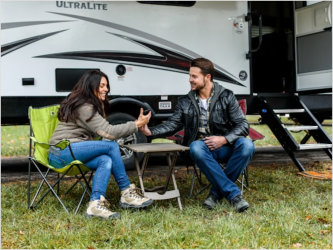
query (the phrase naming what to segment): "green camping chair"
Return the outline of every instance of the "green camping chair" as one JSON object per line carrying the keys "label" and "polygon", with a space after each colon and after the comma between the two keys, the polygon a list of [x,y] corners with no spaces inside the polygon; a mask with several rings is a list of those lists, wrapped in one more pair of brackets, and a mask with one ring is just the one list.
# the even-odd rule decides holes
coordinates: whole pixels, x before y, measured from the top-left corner
{"label": "green camping chair", "polygon": [[[48,153],[50,146],[58,147],[58,148],[63,149],[68,146],[74,159],[76,159],[73,154],[69,141],[65,139],[54,145],[49,145],[49,140],[57,126],[58,122],[57,116],[59,105],[54,105],[38,108],[29,107],[28,113],[30,122],[30,137],[29,158],[28,181],[27,199],[28,209],[33,209],[51,192],[67,212],[70,212],[59,197],[59,185],[61,180],[66,176],[73,176],[77,181],[64,193],[66,194],[69,192],[78,184],[82,185],[83,192],[75,211],[75,215],[77,213],[86,194],[90,196],[91,189],[89,184],[92,178],[93,171],[87,168],[82,162],[75,160],[63,168],[56,168],[50,165],[48,161]],[[34,165],[42,178],[38,188],[31,202],[31,166]],[[53,171],[56,172],[56,180],[48,174]],[[57,186],[57,192],[53,189]],[[85,178],[88,173],[89,179]],[[40,194],[43,189],[44,194]]]}

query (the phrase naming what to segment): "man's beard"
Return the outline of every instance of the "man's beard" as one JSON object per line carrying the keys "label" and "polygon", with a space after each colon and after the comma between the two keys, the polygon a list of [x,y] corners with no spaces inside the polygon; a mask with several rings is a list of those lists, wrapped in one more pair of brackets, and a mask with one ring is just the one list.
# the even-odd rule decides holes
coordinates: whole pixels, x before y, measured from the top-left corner
{"label": "man's beard", "polygon": [[205,88],[207,84],[207,82],[204,78],[203,83],[203,85],[198,86],[197,84],[196,91],[199,91]]}

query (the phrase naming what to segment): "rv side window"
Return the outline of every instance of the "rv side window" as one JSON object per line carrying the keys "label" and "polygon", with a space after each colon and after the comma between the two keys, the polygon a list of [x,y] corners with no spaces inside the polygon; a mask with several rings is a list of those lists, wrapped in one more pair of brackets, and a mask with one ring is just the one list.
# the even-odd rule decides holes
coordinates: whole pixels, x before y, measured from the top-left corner
{"label": "rv side window", "polygon": [[[55,70],[56,84],[56,91],[59,92],[70,92],[74,86],[78,81],[81,77],[87,70],[92,70],[90,69],[64,69],[58,68]],[[100,69],[96,69],[94,70],[98,70]]]}
{"label": "rv side window", "polygon": [[298,64],[298,73],[303,73],[319,71],[324,70],[332,70],[332,34],[330,30],[325,31],[298,37],[297,36],[297,40]]}
{"label": "rv side window", "polygon": [[147,4],[165,5],[177,6],[186,7],[191,7],[197,2],[193,1],[138,1],[138,3]]}

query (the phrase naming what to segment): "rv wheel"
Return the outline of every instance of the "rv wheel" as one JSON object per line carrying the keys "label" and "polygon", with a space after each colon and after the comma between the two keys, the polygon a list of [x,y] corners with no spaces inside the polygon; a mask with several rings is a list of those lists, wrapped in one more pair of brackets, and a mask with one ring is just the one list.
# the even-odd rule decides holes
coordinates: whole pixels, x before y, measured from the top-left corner
{"label": "rv wheel", "polygon": [[[126,170],[131,170],[135,168],[135,164],[133,152],[121,146],[124,145],[142,143],[146,143],[147,141],[146,137],[140,132],[138,132],[130,135],[129,136],[118,139],[117,141],[119,145],[121,153],[124,163]],[[113,125],[129,122],[127,121],[136,121],[135,117],[125,113],[113,113],[106,118],[109,123]],[[143,155],[139,153],[139,161],[141,162]]]}

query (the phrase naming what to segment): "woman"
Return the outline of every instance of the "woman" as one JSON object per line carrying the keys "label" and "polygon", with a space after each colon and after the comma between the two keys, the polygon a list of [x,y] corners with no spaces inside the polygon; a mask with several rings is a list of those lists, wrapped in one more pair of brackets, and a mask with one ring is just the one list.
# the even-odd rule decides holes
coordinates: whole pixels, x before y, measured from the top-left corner
{"label": "woman", "polygon": [[[71,148],[76,159],[84,163],[89,169],[96,170],[93,178],[92,191],[89,204],[86,213],[87,216],[95,216],[107,219],[115,219],[120,218],[120,214],[109,210],[109,205],[105,198],[105,194],[110,177],[112,173],[116,181],[121,192],[120,206],[124,208],[143,208],[152,204],[152,200],[141,195],[136,191],[135,186],[129,182],[121,156],[118,144],[114,141],[108,141],[117,139],[137,132],[139,127],[146,125],[149,121],[151,114],[143,115],[143,108],[140,109],[140,114],[137,120],[117,125],[110,125],[105,118],[109,107],[107,96],[110,90],[108,78],[104,73],[98,70],[90,70],[85,73],[74,87],[69,96],[60,104],[60,108],[58,114],[59,123],[50,140],[50,144],[54,145],[64,138],[68,139],[71,143]],[[60,168],[64,167],[73,160],[71,153],[68,147],[62,150],[56,147],[51,147],[49,154],[49,161],[51,165]],[[93,140],[100,136],[109,140]]]}

